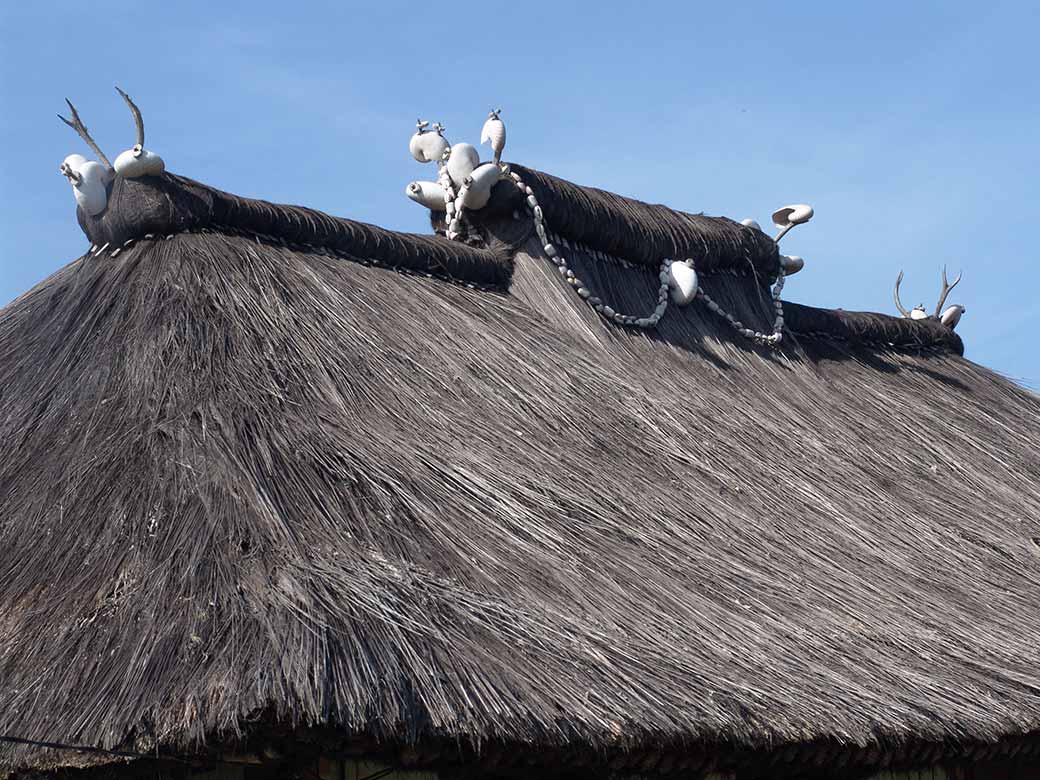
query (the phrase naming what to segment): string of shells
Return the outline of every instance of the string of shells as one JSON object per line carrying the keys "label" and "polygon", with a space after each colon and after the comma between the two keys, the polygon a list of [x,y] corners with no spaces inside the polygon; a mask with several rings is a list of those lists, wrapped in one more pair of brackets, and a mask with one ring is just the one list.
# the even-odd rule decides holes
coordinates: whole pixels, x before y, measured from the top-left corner
{"label": "string of shells", "polygon": [[[618,325],[646,329],[656,327],[672,302],[683,307],[696,299],[702,300],[708,309],[727,321],[738,334],[758,344],[776,346],[782,341],[784,324],[783,309],[780,296],[788,269],[783,255],[778,261],[777,280],[770,294],[775,314],[772,332],[765,333],[747,327],[720,306],[700,286],[693,260],[662,259],[658,268],[657,302],[653,312],[641,316],[618,311],[602,300],[570,267],[560,248],[568,244],[566,240],[552,235],[547,227],[543,211],[532,188],[500,161],[506,135],[498,110],[490,113],[482,131],[481,143],[491,142],[495,162],[481,164],[477,150],[469,144],[450,145],[443,136],[443,126],[435,124],[431,133],[426,130],[430,123],[420,121],[410,143],[410,151],[417,161],[438,163],[437,182],[412,182],[405,190],[409,198],[433,210],[444,209],[447,239],[458,240],[463,209],[480,209],[489,201],[491,189],[498,181],[509,179],[523,195],[544,253],[554,263],[562,278],[589,306],[604,318]],[[779,240],[792,227],[812,217],[812,207],[798,206],[777,212],[773,219],[782,230],[775,240]],[[799,269],[792,263],[789,272],[794,272]]]}
{"label": "string of shells", "polygon": [[784,285],[785,276],[782,265],[779,270],[777,280],[771,292],[772,303],[775,313],[772,333],[767,334],[748,328],[742,323],[721,307],[702,289],[698,290],[697,296],[703,301],[708,309],[725,319],[740,335],[757,343],[769,346],[776,346],[782,341],[784,324],[783,308],[780,295]]}
{"label": "string of shells", "polygon": [[[545,225],[544,214],[531,187],[525,184],[518,174],[512,171],[509,175],[517,188],[525,195],[527,208],[533,219],[536,233],[543,246],[543,251],[555,264],[560,274],[584,301],[604,318],[620,325],[647,329],[656,326],[668,308],[671,279],[670,268],[672,261],[668,259],[663,260],[659,267],[659,282],[657,304],[652,313],[642,316],[621,313],[603,302],[601,298],[593,294],[588,285],[569,268],[566,259],[551,241]],[[687,260],[683,262],[692,273],[692,261]]]}
{"label": "string of shells", "polygon": [[[544,213],[532,189],[513,171],[509,175],[517,187],[526,197],[526,206],[534,221],[536,234],[543,245],[543,251],[556,265],[560,273],[581,298],[603,317],[621,325],[648,328],[656,326],[667,310],[670,290],[677,303],[688,296],[702,299],[708,309],[725,319],[741,336],[764,345],[775,346],[781,342],[784,324],[782,304],[780,297],[784,285],[785,277],[783,265],[779,264],[777,280],[771,292],[775,316],[772,333],[765,333],[748,328],[716,303],[697,283],[692,260],[676,261],[664,258],[659,267],[658,303],[653,312],[643,318],[616,311],[592,293],[587,284],[569,268],[566,259],[552,242],[545,226]],[[676,275],[687,270],[692,278],[692,292],[686,293],[691,285],[683,285]]]}

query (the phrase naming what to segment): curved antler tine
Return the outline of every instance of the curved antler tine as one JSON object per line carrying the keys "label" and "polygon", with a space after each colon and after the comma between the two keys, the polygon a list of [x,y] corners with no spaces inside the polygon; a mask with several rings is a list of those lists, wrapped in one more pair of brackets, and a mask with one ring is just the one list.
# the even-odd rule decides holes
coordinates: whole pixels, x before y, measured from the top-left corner
{"label": "curved antler tine", "polygon": [[897,277],[894,290],[894,300],[896,308],[904,318],[910,318],[910,313],[902,306],[899,296],[900,285],[903,277],[903,273],[901,270]]}
{"label": "curved antler tine", "polygon": [[116,85],[115,89],[121,95],[131,111],[135,122],[137,133],[137,144],[143,148],[144,144],[144,127],[143,118],[140,110],[128,95]]}
{"label": "curved antler tine", "polygon": [[949,293],[961,280],[963,271],[959,272],[952,284],[948,282],[946,268],[944,265],[942,273],[942,288],[934,316],[940,317],[943,306]]}
{"label": "curved antler tine", "polygon": [[83,123],[76,109],[67,97],[65,100],[72,114],[73,120],[67,119],[59,114],[58,116],[63,122],[76,131],[79,136],[83,139],[97,156],[102,163],[111,169],[112,167],[111,163],[91,137],[86,127]]}

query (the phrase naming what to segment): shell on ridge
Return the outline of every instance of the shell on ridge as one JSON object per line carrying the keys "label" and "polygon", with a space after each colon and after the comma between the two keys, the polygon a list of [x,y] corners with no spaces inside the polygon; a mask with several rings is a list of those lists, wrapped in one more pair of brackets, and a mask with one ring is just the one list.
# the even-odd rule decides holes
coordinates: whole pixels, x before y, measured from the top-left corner
{"label": "shell on ridge", "polygon": [[445,190],[441,185],[435,182],[423,181],[413,181],[407,185],[405,192],[408,197],[415,202],[433,211],[445,211],[446,207],[445,198]]}
{"label": "shell on ridge", "polygon": [[475,147],[467,143],[459,143],[452,147],[446,166],[448,175],[453,183],[458,187],[462,186],[465,180],[480,164],[479,155]]}

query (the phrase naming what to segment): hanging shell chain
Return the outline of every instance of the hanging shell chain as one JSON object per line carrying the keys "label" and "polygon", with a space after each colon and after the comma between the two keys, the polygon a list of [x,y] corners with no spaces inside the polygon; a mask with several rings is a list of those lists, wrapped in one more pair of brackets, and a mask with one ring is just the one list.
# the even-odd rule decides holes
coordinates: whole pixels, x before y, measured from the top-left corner
{"label": "hanging shell chain", "polygon": [[[669,269],[672,261],[666,258],[660,263],[658,276],[659,280],[657,303],[653,313],[642,317],[618,312],[594,295],[587,284],[569,268],[566,259],[552,242],[545,225],[544,214],[531,187],[525,184],[518,174],[503,166],[503,170],[526,198],[526,206],[534,221],[535,230],[546,254],[555,264],[560,274],[585,302],[605,319],[620,325],[648,329],[656,326],[664,315],[669,303],[670,276]],[[696,296],[703,300],[708,309],[725,319],[741,336],[766,346],[777,346],[782,340],[784,318],[780,296],[785,280],[783,265],[778,263],[778,276],[771,293],[775,317],[772,334],[763,333],[749,328],[723,309],[698,285]],[[448,239],[458,239],[458,225],[462,210],[456,206],[457,195],[450,178],[442,168],[438,179],[444,189]],[[692,267],[692,260],[685,263]]]}
{"label": "hanging shell chain", "polygon": [[451,178],[444,163],[450,154],[450,145],[444,152],[442,160],[438,162],[438,181],[444,192],[446,228],[446,237],[450,240],[455,240],[459,237],[458,224],[461,217],[462,208],[457,208],[455,202],[458,196]]}
{"label": "hanging shell chain", "polygon": [[767,346],[775,346],[779,345],[783,337],[784,320],[782,304],[780,297],[785,281],[785,276],[782,263],[778,271],[777,280],[771,292],[771,296],[775,317],[772,333],[768,334],[750,329],[723,309],[702,289],[698,288],[697,297],[703,299],[707,308],[723,318],[741,335],[748,339]]}
{"label": "hanging shell chain", "polygon": [[532,189],[524,183],[518,174],[512,171],[509,175],[517,187],[526,197],[526,205],[533,218],[536,232],[546,255],[555,263],[560,274],[585,302],[604,318],[620,325],[647,329],[656,326],[667,310],[670,283],[668,270],[671,260],[664,259],[659,266],[659,282],[657,304],[652,314],[640,317],[618,312],[592,293],[587,284],[568,267],[566,259],[551,241],[545,226],[544,214]]}

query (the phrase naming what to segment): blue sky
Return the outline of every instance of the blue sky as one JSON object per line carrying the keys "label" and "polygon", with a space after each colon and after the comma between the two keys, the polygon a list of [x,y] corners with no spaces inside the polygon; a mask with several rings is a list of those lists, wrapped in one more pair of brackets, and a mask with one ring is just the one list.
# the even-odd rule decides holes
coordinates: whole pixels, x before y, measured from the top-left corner
{"label": "blue sky", "polygon": [[0,183],[0,304],[10,300],[83,251],[71,193],[56,168],[65,154],[88,150],[55,116],[69,96],[110,158],[133,143],[132,121],[112,85],[124,87],[144,110],[149,146],[165,158],[168,169],[243,195],[296,203],[401,230],[427,231],[426,214],[402,194],[407,181],[432,175],[408,156],[407,144],[416,116],[444,122],[450,140],[476,143],[487,109],[500,106],[510,134],[505,157],[566,178],[682,209],[762,221],[779,205],[807,201],[817,209],[814,221],[785,238],[785,249],[806,257],[806,269],[787,283],[785,298],[815,305],[894,313],[890,292],[898,270],[905,270],[904,303],[934,305],[944,263],[965,277],[950,299],[969,308],[959,327],[968,356],[1036,389],[1040,384],[1036,291],[1040,264],[1034,233],[1040,220],[1039,5],[1031,2],[715,3],[425,3],[141,2],[4,3],[0,15],[0,141],[8,159]]}

